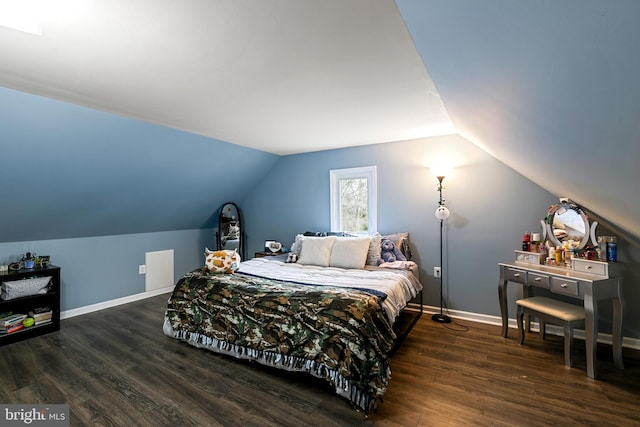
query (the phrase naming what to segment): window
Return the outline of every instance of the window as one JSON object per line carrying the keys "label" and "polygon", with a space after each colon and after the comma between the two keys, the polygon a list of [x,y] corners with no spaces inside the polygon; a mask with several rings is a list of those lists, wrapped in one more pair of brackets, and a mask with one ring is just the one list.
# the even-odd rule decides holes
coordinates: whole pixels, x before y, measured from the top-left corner
{"label": "window", "polygon": [[355,168],[330,170],[331,221],[331,230],[365,234],[371,234],[377,232],[377,189],[376,170],[375,166]]}

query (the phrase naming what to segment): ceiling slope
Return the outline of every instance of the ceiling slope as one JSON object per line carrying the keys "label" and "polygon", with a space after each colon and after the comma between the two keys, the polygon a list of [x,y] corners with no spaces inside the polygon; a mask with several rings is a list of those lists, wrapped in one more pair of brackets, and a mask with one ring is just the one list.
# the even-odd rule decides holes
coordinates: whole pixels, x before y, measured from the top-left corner
{"label": "ceiling slope", "polygon": [[601,1],[567,0],[560,2],[515,2],[507,0],[476,0],[425,1],[397,0],[398,7],[458,132],[506,164],[554,194],[569,197],[611,223],[637,242],[640,237],[640,198],[638,194],[640,147],[640,26],[636,24],[640,13],[640,2],[631,0]]}
{"label": "ceiling slope", "polygon": [[[0,27],[0,86],[62,100],[277,154],[288,154],[454,133],[450,121],[393,0],[339,0],[307,1],[290,0],[192,0],[186,3],[169,0],[62,0],[44,14],[42,37]],[[4,0],[21,4],[25,0]]]}
{"label": "ceiling slope", "polygon": [[0,168],[0,182],[3,186],[2,217],[0,224],[0,242],[15,242],[207,228],[217,225],[217,211],[224,202],[241,200],[279,160],[277,155],[118,116],[75,105],[0,87],[0,138],[3,162]]}

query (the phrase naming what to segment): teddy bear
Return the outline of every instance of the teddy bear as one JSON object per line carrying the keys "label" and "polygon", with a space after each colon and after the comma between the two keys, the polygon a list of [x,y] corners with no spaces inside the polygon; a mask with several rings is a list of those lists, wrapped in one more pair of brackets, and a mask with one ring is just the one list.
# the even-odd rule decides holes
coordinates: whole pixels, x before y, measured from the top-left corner
{"label": "teddy bear", "polygon": [[383,239],[381,243],[381,258],[377,262],[377,266],[385,262],[406,261],[406,257],[402,253],[396,246],[394,242],[388,239]]}

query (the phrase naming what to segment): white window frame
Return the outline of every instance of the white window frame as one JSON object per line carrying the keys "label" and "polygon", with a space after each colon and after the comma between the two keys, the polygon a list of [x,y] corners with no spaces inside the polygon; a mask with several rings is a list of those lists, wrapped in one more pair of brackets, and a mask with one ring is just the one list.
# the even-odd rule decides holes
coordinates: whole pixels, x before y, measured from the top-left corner
{"label": "white window frame", "polygon": [[340,202],[340,180],[347,179],[363,178],[367,179],[367,191],[368,189],[367,200],[368,230],[366,234],[373,234],[377,232],[377,166],[362,167],[330,170],[330,193],[331,227],[331,231],[341,231]]}

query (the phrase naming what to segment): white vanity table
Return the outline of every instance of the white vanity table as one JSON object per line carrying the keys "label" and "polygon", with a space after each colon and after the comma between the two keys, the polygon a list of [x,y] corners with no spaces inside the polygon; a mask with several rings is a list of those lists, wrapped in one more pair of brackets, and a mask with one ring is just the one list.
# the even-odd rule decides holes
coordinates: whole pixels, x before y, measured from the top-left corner
{"label": "white vanity table", "polygon": [[[509,282],[523,287],[523,298],[532,297],[536,288],[547,289],[552,294],[562,295],[581,300],[585,310],[585,332],[587,375],[591,378],[596,378],[596,351],[598,331],[598,301],[610,300],[613,306],[612,331],[612,345],[614,364],[616,368],[623,369],[622,346],[623,308],[622,279],[617,272],[616,263],[573,258],[569,266],[552,266],[544,265],[528,260],[515,261],[508,263],[499,263],[499,299],[502,322],[502,336],[506,338],[508,331],[508,312],[507,289]],[[548,239],[554,244],[559,241],[554,234],[554,229],[550,221],[546,224]],[[589,225],[586,215],[579,211],[583,218],[586,227],[582,232],[588,235]],[[592,240],[595,240],[595,225],[592,226]],[[583,240],[581,250],[589,236]]]}

